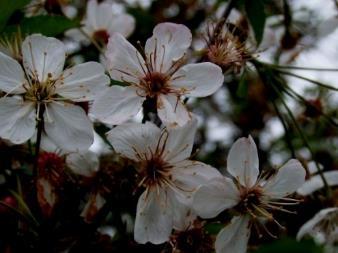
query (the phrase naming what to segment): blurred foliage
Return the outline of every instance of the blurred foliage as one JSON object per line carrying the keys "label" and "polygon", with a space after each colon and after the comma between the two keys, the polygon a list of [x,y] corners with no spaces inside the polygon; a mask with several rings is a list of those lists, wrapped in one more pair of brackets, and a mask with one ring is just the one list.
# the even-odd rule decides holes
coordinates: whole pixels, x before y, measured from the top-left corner
{"label": "blurred foliage", "polygon": [[283,238],[272,243],[265,245],[262,246],[257,250],[253,252],[258,253],[309,253],[323,253],[323,247],[316,245],[313,241],[309,240],[304,240],[300,242],[290,238]]}
{"label": "blurred foliage", "polygon": [[40,33],[46,36],[57,36],[70,29],[75,28],[80,26],[79,22],[75,20],[71,20],[63,16],[54,16],[40,15],[42,16],[27,17],[23,18],[18,24],[12,25],[7,26],[3,31],[3,35],[8,36],[20,30],[22,34],[27,34]]}
{"label": "blurred foliage", "polygon": [[1,13],[0,18],[0,33],[6,25],[6,24],[8,20],[13,14],[16,11],[26,6],[30,1],[31,0],[14,0],[16,1],[8,0],[0,0],[0,9]]}

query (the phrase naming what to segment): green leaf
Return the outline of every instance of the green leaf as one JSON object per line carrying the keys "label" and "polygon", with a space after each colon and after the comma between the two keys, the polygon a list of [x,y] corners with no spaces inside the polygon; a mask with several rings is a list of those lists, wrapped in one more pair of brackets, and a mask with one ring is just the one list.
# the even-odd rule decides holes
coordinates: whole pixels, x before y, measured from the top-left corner
{"label": "green leaf", "polygon": [[31,34],[36,33],[40,33],[46,36],[56,36],[60,34],[69,29],[79,27],[79,22],[75,20],[71,20],[65,17],[61,16],[52,16],[43,15],[27,18],[23,18],[19,25],[12,25],[5,28],[4,33],[8,35],[17,31],[19,27],[23,35]]}
{"label": "green leaf", "polygon": [[30,0],[0,0],[0,8],[1,12],[0,17],[0,31],[2,31],[6,24],[8,20],[16,10],[18,10],[22,8],[29,3],[30,3]]}
{"label": "green leaf", "polygon": [[254,251],[254,253],[287,253],[320,253],[324,252],[322,247],[317,245],[311,240],[304,240],[300,242],[299,242],[294,239],[289,238],[285,238],[274,242],[273,243],[261,246],[257,251]]}
{"label": "green leaf", "polygon": [[246,13],[254,32],[257,45],[259,45],[263,37],[264,30],[266,18],[266,14],[264,9],[264,5],[262,1],[263,0],[246,0],[245,3],[245,9]]}
{"label": "green leaf", "polygon": [[245,70],[241,76],[236,93],[239,98],[245,98],[247,96],[248,90],[248,82],[246,77],[246,73]]}
{"label": "green leaf", "polygon": [[209,223],[205,225],[204,228],[207,233],[216,235],[216,234],[220,233],[219,232],[225,225],[221,223]]}

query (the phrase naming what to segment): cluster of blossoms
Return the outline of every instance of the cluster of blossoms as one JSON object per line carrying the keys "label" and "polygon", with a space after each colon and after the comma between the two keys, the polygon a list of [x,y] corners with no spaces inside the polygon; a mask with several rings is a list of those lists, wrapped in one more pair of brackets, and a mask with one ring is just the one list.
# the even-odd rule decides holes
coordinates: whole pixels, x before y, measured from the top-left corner
{"label": "cluster of blossoms", "polygon": [[[50,214],[57,199],[58,180],[65,162],[76,174],[90,178],[98,172],[98,159],[86,153],[75,153],[87,151],[93,142],[94,128],[86,107],[95,119],[107,124],[118,125],[107,132],[107,138],[115,151],[122,157],[132,161],[137,172],[137,186],[143,190],[137,204],[134,237],[137,242],[159,244],[170,240],[173,229],[181,230],[189,226],[197,216],[206,219],[217,217],[222,211],[232,210],[234,215],[229,224],[224,227],[217,236],[215,244],[216,253],[231,252],[242,253],[246,252],[252,226],[258,227],[257,222],[270,234],[263,222],[269,221],[281,226],[270,211],[286,211],[283,206],[298,203],[296,199],[286,197],[303,185],[305,178],[305,170],[297,160],[292,159],[279,169],[276,175],[259,176],[259,163],[256,145],[251,137],[238,139],[230,150],[227,161],[228,176],[223,176],[217,169],[191,158],[198,121],[185,105],[184,98],[210,96],[222,86],[224,79],[223,70],[234,64],[237,69],[243,61],[236,62],[238,52],[243,52],[242,45],[231,39],[229,34],[224,34],[209,45],[208,59],[220,65],[209,62],[197,63],[187,63],[187,54],[192,41],[192,34],[186,26],[172,23],[161,23],[154,28],[152,36],[147,40],[143,49],[139,51],[124,38],[134,30],[134,20],[127,14],[105,15],[109,11],[109,4],[89,1],[86,17],[83,22],[82,32],[90,37],[107,44],[105,55],[105,66],[95,62],[87,62],[64,69],[67,51],[62,41],[37,34],[26,37],[21,46],[22,60],[18,61],[0,52],[0,89],[4,94],[0,101],[0,137],[16,144],[24,143],[29,140],[35,141],[36,136],[44,142],[50,142],[67,154],[66,162],[48,153],[40,156],[38,164],[40,177],[37,181],[39,203],[43,203],[46,217]],[[149,101],[153,103],[155,112],[161,121],[159,126],[149,122],[143,124],[127,122],[140,111],[143,105]],[[81,214],[88,222],[106,202],[100,190],[90,196]],[[111,79],[122,82],[123,86],[109,86]],[[53,173],[46,173],[47,166]]]}

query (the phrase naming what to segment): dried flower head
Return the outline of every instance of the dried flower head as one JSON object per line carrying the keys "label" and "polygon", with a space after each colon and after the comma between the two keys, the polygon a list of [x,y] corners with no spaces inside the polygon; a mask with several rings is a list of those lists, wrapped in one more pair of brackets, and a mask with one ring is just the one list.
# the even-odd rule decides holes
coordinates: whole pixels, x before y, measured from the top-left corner
{"label": "dried flower head", "polygon": [[215,25],[210,24],[208,27],[206,40],[207,46],[205,55],[208,60],[216,64],[221,67],[224,72],[229,70],[233,70],[236,73],[240,72],[246,61],[252,57],[252,55],[247,48],[245,42],[238,36],[234,33],[239,29],[234,25],[232,29],[223,22]]}

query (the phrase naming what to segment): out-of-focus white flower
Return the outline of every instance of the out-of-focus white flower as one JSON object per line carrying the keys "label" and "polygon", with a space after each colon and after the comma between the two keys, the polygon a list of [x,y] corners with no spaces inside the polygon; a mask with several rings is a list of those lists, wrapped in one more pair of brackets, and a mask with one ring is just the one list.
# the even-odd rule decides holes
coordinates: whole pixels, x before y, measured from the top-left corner
{"label": "out-of-focus white flower", "polygon": [[[306,181],[297,191],[298,194],[305,196],[309,195],[316,191],[321,189],[324,187],[324,183],[322,178],[321,175],[316,174]],[[338,171],[326,171],[328,172],[323,172],[323,176],[327,182],[328,186],[338,186]]]}
{"label": "out-of-focus white flower", "polygon": [[300,240],[307,235],[312,237],[318,244],[325,244],[325,253],[335,253],[337,249],[335,245],[338,243],[338,208],[335,207],[323,209],[317,213],[314,217],[305,223],[300,229],[297,234],[297,240]]}
{"label": "out-of-focus white flower", "polygon": [[41,110],[44,111],[43,133],[56,145],[66,151],[87,150],[93,141],[93,127],[85,112],[81,107],[74,104],[74,102],[80,102],[91,101],[109,82],[109,78],[105,74],[104,68],[98,63],[92,62],[77,65],[63,71],[66,53],[63,43],[57,39],[35,34],[26,38],[22,44],[23,67],[15,60],[0,52],[0,89],[7,95],[0,99],[0,136],[16,144],[23,143],[34,135],[37,121]]}
{"label": "out-of-focus white flower", "polygon": [[139,198],[137,206],[137,211],[134,232],[134,237],[137,242],[142,243],[151,242],[155,244],[159,244],[169,240],[169,237],[173,228],[180,228],[186,225],[181,223],[187,214],[186,209],[191,203],[191,197],[196,188],[202,184],[215,177],[221,177],[220,173],[215,169],[201,162],[189,160],[192,150],[194,137],[197,126],[197,121],[193,119],[183,127],[178,127],[174,129],[160,129],[151,123],[142,124],[130,123],[115,127],[108,134],[108,138],[115,150],[123,156],[132,160],[136,163],[135,167],[138,172],[140,181],[138,186],[142,186],[146,189]]}
{"label": "out-of-focus white flower", "polygon": [[73,29],[69,30],[66,34],[71,37],[75,40],[81,42],[89,43],[90,42],[87,36],[91,37],[91,38],[104,44],[108,42],[109,37],[115,33],[119,33],[126,37],[127,37],[134,31],[135,25],[135,20],[131,15],[123,13],[114,13],[113,4],[107,2],[97,3],[97,0],[89,0],[87,6],[85,19],[82,22],[84,35],[79,29]]}
{"label": "out-of-focus white flower", "polygon": [[164,124],[177,125],[181,126],[190,120],[191,116],[181,100],[181,96],[202,97],[213,94],[222,84],[224,79],[221,69],[216,65],[209,62],[183,65],[186,52],[191,43],[192,36],[190,31],[186,26],[172,23],[163,23],[156,26],[153,32],[153,36],[147,40],[143,55],[136,50],[124,37],[119,34],[115,34],[110,38],[106,55],[108,65],[107,68],[112,78],[130,85],[126,87],[118,86],[114,86],[100,98],[96,100],[93,106],[93,114],[97,116],[101,121],[112,124],[121,124],[137,114],[146,98],[154,99],[156,103],[158,115]]}
{"label": "out-of-focus white flower", "polygon": [[99,169],[99,160],[97,155],[93,152],[87,151],[88,152],[76,153],[71,153],[66,156],[66,163],[67,165],[71,170],[73,172],[76,174],[87,177],[93,177]]}
{"label": "out-of-focus white flower", "polygon": [[57,12],[59,13],[66,14],[68,13],[67,8],[70,1],[68,0],[32,0],[25,8],[25,16],[30,17],[40,15],[45,15],[49,13],[47,12],[53,12],[53,13]]}
{"label": "out-of-focus white flower", "polygon": [[269,211],[274,210],[283,210],[283,205],[293,203],[297,203],[296,201],[285,197],[295,191],[305,181],[305,170],[297,160],[292,159],[279,169],[276,175],[267,179],[258,179],[259,171],[259,163],[256,145],[251,137],[247,138],[241,138],[236,141],[230,149],[227,161],[227,170],[234,178],[234,180],[224,177],[211,180],[208,184],[202,186],[196,191],[193,201],[193,208],[197,214],[203,218],[211,218],[215,217],[224,210],[232,208],[238,212],[239,216],[232,218],[231,223],[221,230],[216,239],[215,246],[217,253],[229,252],[240,253],[245,253],[250,234],[251,221],[255,222],[258,218],[267,219],[273,221],[280,226]]}

